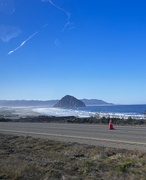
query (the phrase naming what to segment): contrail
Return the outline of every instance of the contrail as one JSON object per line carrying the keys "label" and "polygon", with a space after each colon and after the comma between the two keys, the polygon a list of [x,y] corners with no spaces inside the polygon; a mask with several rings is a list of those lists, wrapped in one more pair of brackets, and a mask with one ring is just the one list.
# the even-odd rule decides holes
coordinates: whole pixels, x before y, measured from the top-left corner
{"label": "contrail", "polygon": [[39,31],[37,31],[30,36],[24,41],[23,42],[21,45],[23,44],[23,45],[32,38],[37,34],[38,34]]}
{"label": "contrail", "polygon": [[9,55],[13,53],[19,49],[23,46],[24,46],[26,42],[27,42],[37,34],[38,34],[39,31],[37,31],[34,33],[25,40],[17,47],[14,49],[10,51],[9,51],[7,55]]}
{"label": "contrail", "polygon": [[[58,6],[51,1],[53,0],[40,0],[43,2],[48,2],[53,6],[59,10],[66,14],[67,18],[67,21],[61,31],[61,32],[66,31],[64,30],[68,28],[66,27],[70,27],[68,29],[70,29],[75,28],[70,26],[74,25],[71,23],[70,23],[69,19],[70,21],[70,16],[71,16],[69,12]],[[9,55],[13,53],[19,49],[23,46],[26,44],[24,43],[26,43],[37,34],[40,32],[38,31],[37,31],[34,33],[25,40],[17,47],[14,49],[10,51],[9,51],[7,55]],[[47,24],[45,24],[41,27],[44,28],[45,28],[49,25]]]}

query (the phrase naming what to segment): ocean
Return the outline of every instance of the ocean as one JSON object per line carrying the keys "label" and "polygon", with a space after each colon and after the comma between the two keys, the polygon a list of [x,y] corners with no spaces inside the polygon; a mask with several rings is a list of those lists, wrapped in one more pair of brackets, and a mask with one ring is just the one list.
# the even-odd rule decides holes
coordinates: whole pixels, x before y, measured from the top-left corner
{"label": "ocean", "polygon": [[144,105],[118,105],[94,106],[89,106],[78,108],[40,108],[34,108],[33,111],[38,112],[43,115],[56,116],[67,116],[86,117],[110,117],[127,118],[125,119],[130,118],[141,119],[146,118],[146,104],[142,104]]}

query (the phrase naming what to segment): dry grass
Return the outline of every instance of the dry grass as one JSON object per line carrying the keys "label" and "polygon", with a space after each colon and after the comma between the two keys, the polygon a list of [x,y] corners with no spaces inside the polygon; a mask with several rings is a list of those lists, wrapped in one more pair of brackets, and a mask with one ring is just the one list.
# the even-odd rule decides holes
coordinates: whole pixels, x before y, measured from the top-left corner
{"label": "dry grass", "polygon": [[75,143],[68,143],[56,142],[48,140],[40,139],[36,139],[29,137],[21,137],[9,135],[0,134],[0,179],[21,180],[99,180],[109,180],[107,179],[116,180],[122,180],[126,179],[131,180],[146,180],[146,153],[137,151],[132,151],[117,149],[98,147],[94,146],[82,145]]}

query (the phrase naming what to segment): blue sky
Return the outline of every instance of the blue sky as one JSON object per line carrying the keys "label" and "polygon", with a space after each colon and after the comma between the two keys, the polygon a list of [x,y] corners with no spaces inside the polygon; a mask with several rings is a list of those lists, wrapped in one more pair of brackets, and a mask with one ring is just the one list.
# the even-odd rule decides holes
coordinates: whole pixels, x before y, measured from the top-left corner
{"label": "blue sky", "polygon": [[119,104],[146,104],[146,85],[145,81],[146,77],[146,4],[144,0],[135,1],[137,0],[92,0],[88,1],[82,0],[0,0],[0,92],[0,99],[7,99],[12,100],[16,99],[39,100],[59,99],[68,94],[75,96],[76,98],[101,99],[110,102]]}

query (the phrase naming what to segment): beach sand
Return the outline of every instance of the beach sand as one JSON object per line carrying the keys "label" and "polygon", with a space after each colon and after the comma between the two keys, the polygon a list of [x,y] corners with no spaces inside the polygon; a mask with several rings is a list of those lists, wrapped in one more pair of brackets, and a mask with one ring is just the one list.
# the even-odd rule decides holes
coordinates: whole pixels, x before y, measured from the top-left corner
{"label": "beach sand", "polygon": [[1,107],[0,110],[0,117],[8,118],[13,119],[19,119],[21,117],[25,117],[29,116],[33,117],[41,115],[40,113],[36,112],[34,112],[32,107]]}

